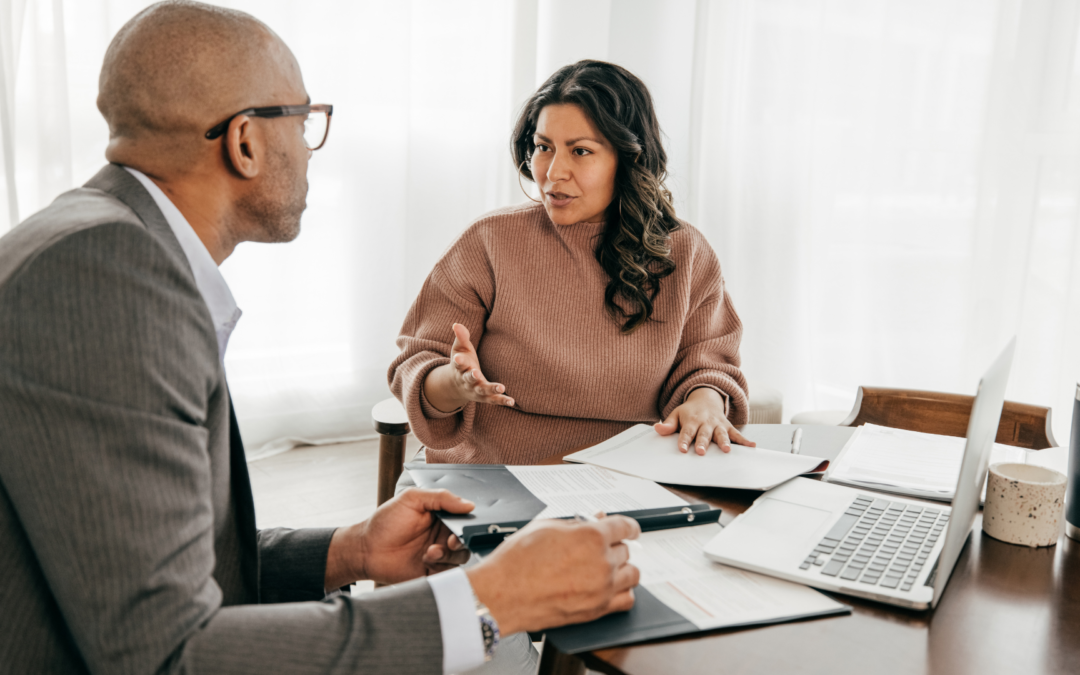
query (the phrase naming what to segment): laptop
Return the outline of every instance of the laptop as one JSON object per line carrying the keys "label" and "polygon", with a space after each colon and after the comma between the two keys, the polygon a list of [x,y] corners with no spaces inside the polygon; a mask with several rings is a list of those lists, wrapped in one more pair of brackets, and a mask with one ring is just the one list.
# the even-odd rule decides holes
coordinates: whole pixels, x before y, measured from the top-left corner
{"label": "laptop", "polygon": [[822,589],[913,609],[935,608],[971,531],[980,501],[992,447],[996,436],[1015,345],[1014,337],[981,379],[969,420],[964,453],[952,506],[904,498],[797,477],[762,494],[746,512],[737,517],[705,546],[705,555],[713,561]]}

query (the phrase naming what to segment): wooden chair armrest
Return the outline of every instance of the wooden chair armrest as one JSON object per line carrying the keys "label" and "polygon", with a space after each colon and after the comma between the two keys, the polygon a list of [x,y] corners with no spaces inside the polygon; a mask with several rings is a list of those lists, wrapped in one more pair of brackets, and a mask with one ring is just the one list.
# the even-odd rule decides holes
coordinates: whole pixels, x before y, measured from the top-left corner
{"label": "wooden chair armrest", "polygon": [[[973,396],[946,393],[859,386],[854,408],[840,426],[858,426],[865,423],[915,431],[960,437],[966,436],[968,422],[974,400]],[[1045,407],[1005,401],[995,442],[1030,449],[1042,449],[1056,446],[1051,429],[1051,410]]]}

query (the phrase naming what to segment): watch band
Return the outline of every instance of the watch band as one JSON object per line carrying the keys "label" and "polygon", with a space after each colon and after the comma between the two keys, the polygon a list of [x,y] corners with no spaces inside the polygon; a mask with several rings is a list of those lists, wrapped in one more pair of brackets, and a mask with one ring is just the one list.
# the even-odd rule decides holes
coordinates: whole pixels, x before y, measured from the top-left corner
{"label": "watch band", "polygon": [[480,623],[482,637],[484,650],[484,658],[485,662],[491,661],[493,657],[500,640],[500,633],[497,623],[486,606],[477,599],[475,602],[476,606],[476,613]]}

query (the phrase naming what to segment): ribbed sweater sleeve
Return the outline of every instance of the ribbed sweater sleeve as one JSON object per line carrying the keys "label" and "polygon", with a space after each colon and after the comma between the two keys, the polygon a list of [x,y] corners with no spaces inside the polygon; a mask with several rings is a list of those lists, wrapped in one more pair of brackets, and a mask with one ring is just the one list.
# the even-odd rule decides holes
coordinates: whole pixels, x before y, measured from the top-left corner
{"label": "ribbed sweater sleeve", "polygon": [[452,323],[460,323],[468,329],[474,348],[478,348],[484,333],[486,319],[494,297],[494,276],[478,230],[471,229],[466,231],[437,264],[425,282],[416,300],[407,315],[396,343],[401,352],[389,369],[391,392],[404,404],[415,436],[429,448],[444,449],[455,447],[469,436],[474,422],[477,404],[471,403],[456,411],[444,412],[432,407],[424,396],[423,385],[429,372],[447,363],[454,338]]}
{"label": "ribbed sweater sleeve", "polygon": [[739,367],[740,363],[739,349],[742,332],[742,325],[724,285],[719,266],[710,248],[701,273],[695,284],[709,293],[691,312],[686,321],[680,345],[668,377],[662,390],[659,403],[661,418],[665,419],[695,388],[708,387],[717,391],[725,399],[725,414],[733,425],[745,424],[748,419],[748,385]]}
{"label": "ribbed sweater sleeve", "polygon": [[[414,433],[428,448],[428,462],[532,464],[559,453],[596,444],[637,423],[651,423],[665,417],[696,387],[711,387],[723,395],[729,420],[737,424],[747,420],[746,383],[738,367],[742,325],[723,284],[719,260],[703,235],[687,223],[669,241],[676,270],[661,282],[652,320],[627,335],[605,310],[604,297],[609,278],[594,256],[603,223],[553,224],[539,204],[502,208],[475,221],[435,266],[406,317],[397,343],[401,351],[387,373],[392,391],[405,406]],[[512,408],[473,403],[457,411],[437,412],[423,397],[423,383],[432,369],[448,363],[455,321],[467,326],[485,376],[504,385],[517,404]]]}

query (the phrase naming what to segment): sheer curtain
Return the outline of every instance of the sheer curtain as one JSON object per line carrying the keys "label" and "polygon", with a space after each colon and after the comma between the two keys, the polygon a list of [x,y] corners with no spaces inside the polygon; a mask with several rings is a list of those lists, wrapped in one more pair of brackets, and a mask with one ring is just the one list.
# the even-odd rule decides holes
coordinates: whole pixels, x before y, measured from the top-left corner
{"label": "sheer curtain", "polygon": [[[669,153],[672,187],[679,213],[705,232],[716,249],[746,328],[743,357],[751,381],[783,389],[786,411],[849,407],[859,383],[971,392],[982,369],[1011,333],[1021,335],[1008,397],[1055,407],[1058,441],[1066,439],[1073,386],[1079,375],[1080,286],[1077,206],[1080,190],[1079,7],[1076,1],[892,0],[842,2],[821,0],[520,0],[376,2],[251,0],[220,3],[254,13],[280,34],[298,56],[312,99],[336,105],[329,143],[313,157],[303,235],[289,246],[242,245],[222,268],[245,314],[230,345],[227,367],[244,436],[254,456],[306,442],[370,434],[369,406],[389,395],[384,378],[402,318],[432,264],[469,221],[489,209],[523,200],[508,154],[508,133],[522,101],[558,66],[586,57],[617,61],[642,77],[654,94]],[[1,232],[93,174],[102,163],[107,132],[94,104],[100,59],[113,33],[148,2],[131,0],[0,0]]]}

